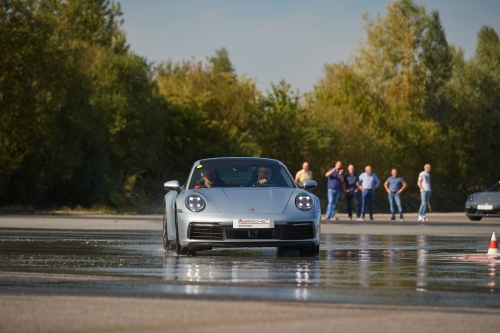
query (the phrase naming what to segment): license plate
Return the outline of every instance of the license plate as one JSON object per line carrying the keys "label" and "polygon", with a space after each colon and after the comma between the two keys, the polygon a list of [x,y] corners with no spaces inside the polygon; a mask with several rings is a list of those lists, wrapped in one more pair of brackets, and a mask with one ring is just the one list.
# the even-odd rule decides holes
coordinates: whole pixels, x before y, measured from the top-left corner
{"label": "license plate", "polygon": [[265,228],[274,228],[274,220],[270,219],[234,219],[233,222],[233,228],[240,229],[246,229]]}
{"label": "license plate", "polygon": [[491,205],[478,205],[477,208],[479,210],[493,210],[493,206]]}

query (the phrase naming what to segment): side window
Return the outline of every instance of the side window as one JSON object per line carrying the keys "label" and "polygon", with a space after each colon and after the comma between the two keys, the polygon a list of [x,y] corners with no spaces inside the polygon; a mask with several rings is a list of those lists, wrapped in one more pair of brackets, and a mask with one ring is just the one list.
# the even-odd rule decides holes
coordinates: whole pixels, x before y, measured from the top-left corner
{"label": "side window", "polygon": [[295,186],[294,181],[293,183],[287,173],[285,168],[280,168],[280,175],[282,180],[284,184],[280,184],[283,186],[288,187],[293,187]]}
{"label": "side window", "polygon": [[191,189],[193,189],[198,181],[201,179],[201,172],[198,168],[194,170],[193,175],[192,177],[188,188]]}

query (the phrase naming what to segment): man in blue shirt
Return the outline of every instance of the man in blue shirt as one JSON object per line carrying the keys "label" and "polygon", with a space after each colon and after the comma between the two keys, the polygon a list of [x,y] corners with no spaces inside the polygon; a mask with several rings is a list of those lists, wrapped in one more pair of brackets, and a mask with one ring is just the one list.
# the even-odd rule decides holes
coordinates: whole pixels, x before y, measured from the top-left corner
{"label": "man in blue shirt", "polygon": [[327,188],[328,186],[328,204],[326,214],[326,219],[332,219],[339,220],[335,216],[335,212],[337,203],[342,189],[342,185],[344,181],[343,171],[342,167],[342,163],[339,161],[335,163],[335,167],[328,170],[325,175],[328,179]]}
{"label": "man in blue shirt", "polygon": [[378,177],[372,172],[371,166],[365,166],[365,172],[359,176],[359,188],[362,192],[362,205],[361,214],[362,214],[361,218],[358,218],[358,221],[363,221],[365,214],[366,203],[370,204],[369,205],[370,220],[373,220],[373,215],[374,193],[375,189],[380,185],[380,181]]}
{"label": "man in blue shirt", "polygon": [[390,220],[395,220],[395,212],[393,203],[395,200],[400,216],[400,221],[404,221],[401,202],[400,197],[401,192],[406,188],[407,184],[402,178],[398,176],[398,172],[395,168],[391,170],[391,177],[388,178],[384,184],[384,186],[388,194],[389,203],[390,203],[391,216]]}
{"label": "man in blue shirt", "polygon": [[344,176],[344,180],[343,187],[346,194],[347,208],[349,220],[352,220],[352,201],[354,201],[354,207],[357,218],[361,217],[360,216],[360,211],[358,203],[358,190],[359,192],[358,186],[359,178],[358,174],[354,172],[355,170],[352,164],[348,166],[348,173]]}

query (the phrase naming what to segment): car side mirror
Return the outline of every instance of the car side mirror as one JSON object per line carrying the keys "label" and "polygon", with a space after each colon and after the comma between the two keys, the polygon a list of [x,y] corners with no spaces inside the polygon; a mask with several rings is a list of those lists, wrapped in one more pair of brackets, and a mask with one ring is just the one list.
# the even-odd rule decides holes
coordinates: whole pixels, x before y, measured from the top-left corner
{"label": "car side mirror", "polygon": [[311,190],[316,188],[317,186],[317,182],[313,180],[304,180],[303,183],[303,189],[306,190]]}
{"label": "car side mirror", "polygon": [[168,181],[164,183],[164,188],[168,191],[176,190],[174,191],[179,192],[180,192],[180,185],[178,181],[176,180],[171,180],[173,181]]}

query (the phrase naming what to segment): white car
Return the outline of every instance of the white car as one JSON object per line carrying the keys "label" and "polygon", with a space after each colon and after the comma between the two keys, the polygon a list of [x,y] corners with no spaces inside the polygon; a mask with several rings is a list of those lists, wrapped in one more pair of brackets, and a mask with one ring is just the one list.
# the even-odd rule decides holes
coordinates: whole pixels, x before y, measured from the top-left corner
{"label": "white car", "polygon": [[485,217],[500,217],[500,182],[483,192],[475,193],[470,195],[467,200],[465,206],[465,212],[469,219],[473,221],[478,221]]}
{"label": "white car", "polygon": [[320,222],[321,211],[319,198],[307,191],[314,189],[317,185],[315,181],[305,180],[302,189],[296,185],[292,176],[284,164],[277,160],[260,158],[231,157],[206,159],[195,162],[186,183],[182,186],[176,181],[168,181],[163,186],[169,191],[164,197],[163,242],[165,249],[171,249],[179,253],[193,254],[197,251],[208,250],[218,247],[232,248],[237,247],[276,247],[280,256],[296,249],[301,256],[313,256],[319,254]]}

